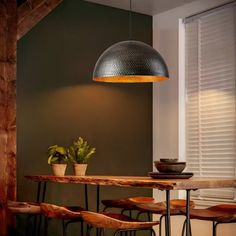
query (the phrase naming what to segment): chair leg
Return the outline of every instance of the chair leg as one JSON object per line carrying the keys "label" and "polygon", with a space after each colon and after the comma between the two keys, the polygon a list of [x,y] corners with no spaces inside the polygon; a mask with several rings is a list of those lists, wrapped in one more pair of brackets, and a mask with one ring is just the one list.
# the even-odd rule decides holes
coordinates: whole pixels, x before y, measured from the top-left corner
{"label": "chair leg", "polygon": [[132,212],[133,211],[129,210],[129,217],[132,218]]}
{"label": "chair leg", "polygon": [[190,236],[192,236],[192,232],[191,223],[191,219],[189,223],[189,228]]}
{"label": "chair leg", "polygon": [[138,220],[141,214],[146,213],[144,212],[139,211],[136,216],[136,220]]}
{"label": "chair leg", "polygon": [[80,224],[81,222],[81,236],[83,236],[84,232],[83,226],[83,222],[81,220]]}
{"label": "chair leg", "polygon": [[164,217],[164,215],[161,215],[160,219],[159,230],[159,236],[163,235],[162,234],[162,221]]}
{"label": "chair leg", "polygon": [[132,236],[134,232],[134,236],[136,232],[137,231],[146,230],[150,230],[152,232],[152,236],[156,236],[156,235],[155,231],[151,228],[152,229],[135,229],[137,230],[133,229],[126,229],[126,230],[124,229],[120,229],[115,231],[113,235],[114,236],[122,235],[122,233],[125,233],[125,236],[129,235],[128,234],[129,232],[131,236]]}
{"label": "chair leg", "polygon": [[64,220],[62,220],[62,226],[63,232],[63,236],[66,236],[66,225]]}
{"label": "chair leg", "polygon": [[184,236],[185,229],[186,225],[186,219],[185,219],[183,224],[182,231],[181,235]]}
{"label": "chair leg", "polygon": [[105,206],[103,209],[103,213],[104,212],[106,211],[108,207]]}
{"label": "chair leg", "polygon": [[27,236],[29,236],[34,233],[30,231],[34,230],[32,229],[31,220],[32,215],[29,214],[27,217],[27,226],[29,227],[26,227],[25,234]]}
{"label": "chair leg", "polygon": [[121,214],[124,215],[125,215],[124,212],[127,211],[128,211],[128,210],[124,208],[124,209],[121,210]]}
{"label": "chair leg", "polygon": [[167,220],[167,215],[164,216],[165,222],[165,231],[166,231],[168,227]]}
{"label": "chair leg", "polygon": [[216,233],[217,227],[219,223],[213,221],[213,236],[216,236]]}
{"label": "chair leg", "polygon": [[87,229],[86,236],[90,236],[90,233],[93,227],[92,226],[88,226]]}
{"label": "chair leg", "polygon": [[34,216],[33,231],[33,235],[39,235],[39,229],[40,231],[38,224],[38,215],[36,215]]}
{"label": "chair leg", "polygon": [[152,234],[150,235],[156,236],[156,234],[154,230],[155,229],[151,229]]}
{"label": "chair leg", "polygon": [[113,235],[114,236],[118,236],[118,235],[120,232],[120,230],[116,230]]}
{"label": "chair leg", "polygon": [[44,225],[44,236],[47,236],[48,234],[48,228],[49,220],[46,216],[45,218]]}

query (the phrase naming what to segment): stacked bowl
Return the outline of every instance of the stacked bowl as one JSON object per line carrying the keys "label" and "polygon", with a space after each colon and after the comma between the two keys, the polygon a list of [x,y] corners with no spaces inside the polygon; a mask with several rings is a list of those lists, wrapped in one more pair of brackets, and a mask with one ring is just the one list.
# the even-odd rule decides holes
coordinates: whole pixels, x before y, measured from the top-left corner
{"label": "stacked bowl", "polygon": [[154,161],[155,166],[157,170],[161,173],[172,174],[181,174],[185,168],[186,166],[186,162],[178,162],[178,159],[160,159],[160,161]]}

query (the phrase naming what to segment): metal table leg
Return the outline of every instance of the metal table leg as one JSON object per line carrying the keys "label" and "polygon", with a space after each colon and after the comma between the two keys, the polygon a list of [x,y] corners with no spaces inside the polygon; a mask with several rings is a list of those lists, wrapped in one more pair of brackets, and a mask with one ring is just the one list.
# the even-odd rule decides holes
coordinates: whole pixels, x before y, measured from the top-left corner
{"label": "metal table leg", "polygon": [[[96,196],[97,200],[96,198],[97,205],[96,206],[96,211],[99,212],[100,207],[99,209],[100,197],[100,185],[97,185],[97,192]],[[96,235],[99,236],[99,230],[97,227],[96,231]]]}
{"label": "metal table leg", "polygon": [[40,202],[44,202],[45,201],[46,191],[47,186],[47,182],[44,182],[43,186],[43,190],[42,197]]}
{"label": "metal table leg", "polygon": [[85,189],[85,208],[88,212],[88,191],[87,184],[84,185]]}
{"label": "metal table leg", "polygon": [[38,182],[37,191],[36,202],[38,203],[40,201],[41,189],[41,182],[42,181]]}
{"label": "metal table leg", "polygon": [[[36,203],[39,203],[40,202],[41,190],[41,182],[42,181],[38,182],[37,191],[36,199]],[[37,235],[37,228],[38,224],[37,223],[38,217],[36,216],[34,216],[33,230],[33,234],[36,235]]]}
{"label": "metal table leg", "polygon": [[99,209],[100,199],[100,185],[97,185],[97,208],[96,209],[98,213],[99,211],[100,207]]}
{"label": "metal table leg", "polygon": [[36,202],[39,203],[40,203],[45,201],[46,190],[47,186],[47,182],[43,182],[43,190],[41,193],[41,186],[42,182],[40,181],[38,182],[37,191]]}
{"label": "metal table leg", "polygon": [[171,236],[171,227],[170,212],[170,190],[166,190],[166,211],[167,209],[166,216],[166,236]]}
{"label": "metal table leg", "polygon": [[192,190],[186,190],[186,202],[187,200],[186,205],[186,236],[189,236],[190,234],[190,191]]}
{"label": "metal table leg", "polygon": [[[47,182],[43,182],[43,189],[41,194],[41,182],[38,183],[37,200],[36,198],[37,203],[40,203],[45,201],[46,191],[47,186]],[[34,225],[34,230],[35,234],[33,235],[40,235],[41,223],[42,219],[42,215],[39,216],[39,221],[37,224],[38,219],[36,218],[38,218],[36,215]],[[37,228],[37,233],[36,231]]]}

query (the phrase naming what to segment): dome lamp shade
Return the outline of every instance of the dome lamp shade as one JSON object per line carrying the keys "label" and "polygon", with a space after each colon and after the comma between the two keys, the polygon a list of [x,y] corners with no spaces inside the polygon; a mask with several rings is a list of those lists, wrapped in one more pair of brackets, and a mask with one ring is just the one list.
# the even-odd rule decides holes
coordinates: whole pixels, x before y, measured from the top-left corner
{"label": "dome lamp shade", "polygon": [[169,79],[169,76],[167,66],[161,55],[153,48],[149,45],[139,41],[131,40],[119,42],[111,46],[102,53],[97,62],[94,69],[93,76],[93,81],[116,83],[134,83],[153,82],[157,82]]}

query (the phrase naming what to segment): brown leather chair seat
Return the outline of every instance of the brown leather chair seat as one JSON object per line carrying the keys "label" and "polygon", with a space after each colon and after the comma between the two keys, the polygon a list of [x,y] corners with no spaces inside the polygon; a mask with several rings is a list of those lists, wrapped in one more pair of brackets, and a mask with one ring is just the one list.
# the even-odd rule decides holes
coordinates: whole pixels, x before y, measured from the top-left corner
{"label": "brown leather chair seat", "polygon": [[[156,203],[137,204],[136,206],[137,208],[140,212],[139,214],[146,213],[157,214],[161,215],[160,220],[159,231],[159,235],[161,236],[162,230],[162,220],[166,215],[166,202],[158,202]],[[182,215],[184,214],[183,211],[186,207],[186,200],[180,199],[172,199],[174,200],[170,200],[170,215],[174,216],[178,215]],[[195,203],[192,201],[190,201],[190,208],[194,208],[195,207]]]}
{"label": "brown leather chair seat", "polygon": [[150,197],[132,197],[130,198],[121,199],[111,200],[103,200],[101,201],[104,206],[105,206],[104,209],[105,210],[108,208],[118,208],[124,210],[136,210],[136,204],[147,203],[149,203],[154,202],[154,198]]}
{"label": "brown leather chair seat", "polygon": [[[191,209],[190,212],[190,218],[193,219],[208,221],[212,221],[213,223],[213,236],[216,236],[216,229],[217,225],[225,223],[236,223],[236,205],[228,204],[221,204],[203,209]],[[182,211],[185,212],[184,208]]]}
{"label": "brown leather chair seat", "polygon": [[[159,202],[157,203],[152,203],[138,204],[136,205],[137,209],[141,211],[142,212],[148,212],[154,214],[158,214],[165,215],[166,213],[166,202]],[[186,205],[186,200],[180,199],[172,199],[174,200],[170,200],[170,209],[171,215],[182,215],[183,213],[183,209],[185,209]],[[190,208],[194,208],[195,206],[194,202],[192,201],[190,201]]]}
{"label": "brown leather chair seat", "polygon": [[[114,235],[116,235],[121,232],[123,231],[127,231],[146,230],[144,229],[151,230],[155,235],[155,233],[152,228],[154,226],[159,224],[159,222],[157,221],[149,221],[145,222],[133,219],[127,216],[120,214],[108,213],[106,212],[102,213],[98,213],[86,211],[82,211],[81,214],[84,221],[85,222],[91,227],[95,227],[101,229],[111,229],[116,230]],[[91,231],[88,231],[88,235],[89,233]]]}
{"label": "brown leather chair seat", "polygon": [[83,222],[81,214],[81,211],[85,210],[83,208],[78,206],[76,207],[68,207],[60,206],[52,204],[45,203],[41,203],[40,205],[41,209],[41,213],[46,217],[45,222],[44,231],[44,235],[47,235],[48,227],[48,220],[51,219],[57,219],[62,220],[63,232],[63,236],[66,236],[66,233],[67,227],[70,223],[75,222],[80,222],[81,224],[81,235],[83,235]]}
{"label": "brown leather chair seat", "polygon": [[[191,209],[190,212],[190,218],[192,219],[196,219],[210,221],[214,221],[219,222],[225,218],[224,222],[225,221],[228,219],[228,220],[233,219],[233,217],[236,213],[236,205],[226,204],[222,204],[210,207],[209,207],[205,209]],[[184,208],[182,211],[185,212]]]}
{"label": "brown leather chair seat", "polygon": [[8,201],[7,204],[8,209],[12,212],[18,214],[39,214],[41,213],[41,209],[39,204],[38,203],[28,202],[11,201]]}
{"label": "brown leather chair seat", "polygon": [[34,218],[41,214],[41,209],[39,204],[38,203],[28,202],[12,201],[8,201],[7,203],[7,207],[14,215],[23,214],[27,215],[27,226],[25,229],[25,235],[32,234],[36,234],[36,230],[37,226],[35,222],[34,224],[31,220],[34,216]]}

